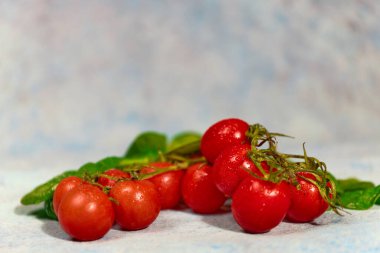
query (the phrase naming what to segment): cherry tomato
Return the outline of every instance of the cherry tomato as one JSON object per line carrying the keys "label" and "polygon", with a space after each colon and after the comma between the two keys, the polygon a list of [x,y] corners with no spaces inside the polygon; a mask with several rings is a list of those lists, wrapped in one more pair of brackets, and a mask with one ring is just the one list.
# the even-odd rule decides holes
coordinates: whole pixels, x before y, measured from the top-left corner
{"label": "cherry tomato", "polygon": [[[181,169],[176,171],[170,171],[160,174],[148,179],[150,181],[155,185],[159,193],[160,197],[161,209],[170,209],[175,207],[179,204],[181,197],[181,181],[184,173]],[[150,173],[156,171],[155,167],[156,168],[166,168],[174,165],[167,162],[157,162],[155,163],[151,163],[150,167],[146,167],[142,169],[142,173]]]}
{"label": "cherry tomato", "polygon": [[116,183],[110,191],[109,195],[117,202],[113,204],[116,216],[116,221],[123,230],[139,230],[148,227],[157,217],[160,211],[160,199],[159,194],[154,184],[147,180],[140,181],[123,181]]}
{"label": "cherry tomato", "polygon": [[208,128],[202,137],[201,142],[201,151],[205,157],[210,163],[214,163],[215,160],[222,150],[230,146],[243,143],[248,142],[248,140],[245,134],[249,128],[249,124],[242,120],[234,118],[230,118],[219,121]]}
{"label": "cherry tomato", "polygon": [[99,177],[98,182],[100,184],[106,187],[112,188],[113,186],[117,181],[117,180],[125,178],[131,178],[130,174],[118,169],[109,169],[102,174],[104,174],[113,178],[113,179],[102,176]]}
{"label": "cherry tomato", "polygon": [[[232,196],[233,193],[243,179],[250,176],[249,172],[246,170],[249,170],[259,176],[262,176],[262,174],[255,165],[252,161],[246,154],[251,150],[251,146],[248,144],[244,144],[242,145],[237,145],[228,147],[222,151],[216,160],[213,166],[213,179],[218,189],[223,192],[227,196]],[[268,166],[263,161],[262,165],[263,169],[269,171]]]}
{"label": "cherry tomato", "polygon": [[58,216],[58,209],[63,197],[64,196],[70,191],[84,182],[81,178],[74,176],[69,176],[69,177],[62,179],[55,189],[53,197],[53,206],[55,214]]}
{"label": "cherry tomato", "polygon": [[215,185],[212,179],[211,170],[211,166],[204,164],[194,164],[188,168],[184,176],[182,183],[182,193],[183,199],[186,205],[190,207],[194,212],[198,213],[207,214],[216,213],[224,203],[226,199],[223,193],[218,190]]}
{"label": "cherry tomato", "polygon": [[261,233],[266,232],[277,226],[284,218],[290,206],[290,195],[289,186],[287,183],[283,182],[277,184],[252,177],[245,178],[238,187],[232,197],[232,213],[235,220],[246,232],[253,233]]}
{"label": "cherry tomato", "polygon": [[58,217],[60,225],[65,232],[75,239],[82,241],[96,240],[102,237],[109,231],[113,224],[115,216],[111,201],[110,201],[105,193],[95,186],[88,184],[81,184],[70,191],[64,196],[59,206],[58,213]]}
{"label": "cherry tomato", "polygon": [[[298,176],[297,178],[299,185],[299,189],[295,186],[291,186],[291,204],[286,216],[286,219],[292,222],[308,222],[312,221],[321,215],[327,210],[329,205],[321,196],[317,186],[310,182]],[[301,172],[297,174],[309,179],[316,180],[315,176],[313,174],[305,172]]]}

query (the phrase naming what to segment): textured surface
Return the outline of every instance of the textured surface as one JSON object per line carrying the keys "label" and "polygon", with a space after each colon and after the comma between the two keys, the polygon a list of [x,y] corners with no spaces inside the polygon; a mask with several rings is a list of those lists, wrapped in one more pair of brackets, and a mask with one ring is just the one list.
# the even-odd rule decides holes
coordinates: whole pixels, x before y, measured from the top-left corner
{"label": "textured surface", "polygon": [[[54,250],[54,252],[177,252],[300,252],[362,252],[380,252],[380,246],[380,207],[375,207],[367,211],[351,211],[343,216],[338,216],[331,212],[328,212],[311,224],[299,224],[283,223],[268,233],[257,235],[243,233],[239,227],[234,221],[230,213],[214,215],[196,215],[185,209],[161,212],[158,218],[148,229],[132,232],[125,232],[114,228],[102,239],[92,242],[81,243],[72,241],[60,228],[58,223],[54,221],[36,219],[31,213],[41,207],[37,206],[20,206],[18,202],[22,195],[37,184],[42,182],[61,171],[58,168],[54,171],[43,168],[32,171],[21,168],[7,168],[3,168],[11,173],[2,174],[0,185],[0,252],[43,252]],[[348,148],[345,155],[340,154],[339,158],[333,158],[327,154],[337,154],[334,149],[325,149],[317,155],[328,159],[333,173],[340,177],[346,177],[360,174],[362,179],[370,179],[380,184],[380,176],[377,170],[380,166],[380,158],[360,153],[357,159],[350,158],[350,153]],[[379,151],[380,147],[371,147]]]}
{"label": "textured surface", "polygon": [[56,223],[36,219],[27,214],[37,207],[27,208],[18,206],[20,197],[37,184],[64,170],[110,155],[120,155],[136,134],[144,130],[157,130],[171,134],[188,129],[202,131],[219,119],[232,116],[264,124],[271,130],[297,136],[296,140],[285,140],[283,147],[300,152],[302,142],[306,140],[309,153],[320,156],[338,177],[356,175],[380,183],[379,163],[380,155],[380,71],[380,2],[367,0],[327,1],[302,0],[266,1],[194,1],[180,3],[176,1],[65,1],[51,0],[22,1],[2,0],[0,6],[0,252],[77,252],[134,252],[138,249],[154,252],[240,252],[252,251],[265,252],[379,252],[380,208],[338,217],[328,213],[316,223],[323,225],[296,225],[285,223],[270,233],[262,235],[249,235],[241,233],[228,214],[217,216],[196,216],[186,211],[164,212],[150,229],[133,233],[112,230],[103,240],[89,243],[69,242]]}

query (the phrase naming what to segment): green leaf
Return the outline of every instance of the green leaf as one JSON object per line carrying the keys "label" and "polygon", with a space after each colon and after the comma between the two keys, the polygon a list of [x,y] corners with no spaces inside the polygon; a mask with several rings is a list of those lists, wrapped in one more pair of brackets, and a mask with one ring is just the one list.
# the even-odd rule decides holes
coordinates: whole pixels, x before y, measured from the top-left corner
{"label": "green leaf", "polygon": [[87,163],[81,166],[78,171],[83,175],[85,173],[90,174],[88,175],[93,175],[97,173],[102,173],[107,170],[111,168],[115,168],[118,167],[123,158],[117,157],[107,157],[103,159],[98,161],[99,162],[93,163],[94,162]]}
{"label": "green leaf", "polygon": [[373,183],[369,181],[362,181],[356,178],[348,178],[346,179],[339,179],[336,181],[337,185],[338,193],[346,192],[349,191],[353,191],[369,189],[375,187],[374,183]]}
{"label": "green leaf", "polygon": [[42,219],[52,219],[52,218],[48,216],[45,210],[45,207],[41,207],[43,208],[40,208],[29,213],[27,214],[30,215],[37,217],[35,218]]}
{"label": "green leaf", "polygon": [[181,155],[188,155],[193,154],[199,151],[200,151],[200,140],[199,140],[188,143],[187,143],[172,150],[166,153],[168,155],[172,154]]}
{"label": "green leaf", "polygon": [[171,142],[168,147],[168,152],[170,152],[176,149],[181,147],[186,146],[189,144],[198,142],[200,141],[202,136],[200,133],[189,131],[184,131],[186,132],[181,132],[175,135],[171,141]]}
{"label": "green leaf", "polygon": [[339,193],[340,198],[340,202],[341,206],[348,209],[361,210],[366,210],[370,208],[379,200],[380,194],[380,185],[375,187],[364,189],[358,190],[346,191],[340,194]]}
{"label": "green leaf", "polygon": [[53,204],[53,193],[46,201],[45,199],[44,206],[44,210],[46,214],[46,217],[53,220],[58,220],[58,219],[54,211]]}
{"label": "green leaf", "polygon": [[120,162],[124,159],[120,157],[107,157],[101,160],[100,160],[96,163],[97,165],[98,172],[103,172],[111,168],[115,168],[119,166]]}
{"label": "green leaf", "polygon": [[125,155],[126,158],[136,158],[147,157],[151,160],[154,160],[158,158],[160,152],[165,152],[167,144],[167,139],[165,135],[160,133],[154,132],[144,132],[136,137],[136,138],[129,147]]}
{"label": "green leaf", "polygon": [[90,162],[88,163],[87,163],[81,166],[78,170],[79,172],[83,174],[86,173],[90,174],[94,173],[97,169],[97,167],[96,163]]}
{"label": "green leaf", "polygon": [[72,176],[77,176],[81,177],[85,174],[91,175],[95,175],[97,173],[101,173],[108,169],[118,167],[121,162],[129,159],[122,158],[118,157],[107,157],[95,163],[87,163],[82,166],[77,170],[73,170],[67,171],[61,174],[56,176],[44,183],[38,186],[30,192],[26,194],[26,195],[22,197],[21,202],[24,205],[28,205],[37,204],[48,200],[52,195],[56,187],[61,180],[67,177]]}
{"label": "green leaf", "polygon": [[62,179],[67,177],[70,176],[76,176],[78,175],[78,171],[71,170],[63,173],[59,175],[54,177],[45,183],[38,186],[30,192],[24,196],[22,197],[21,202],[23,205],[29,205],[36,204],[40,203],[44,201],[51,195],[54,190],[56,186]]}

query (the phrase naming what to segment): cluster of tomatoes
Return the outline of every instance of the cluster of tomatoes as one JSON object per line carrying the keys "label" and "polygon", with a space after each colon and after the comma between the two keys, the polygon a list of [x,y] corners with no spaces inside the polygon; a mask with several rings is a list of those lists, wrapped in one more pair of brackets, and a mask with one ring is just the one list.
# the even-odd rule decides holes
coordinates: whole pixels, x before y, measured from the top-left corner
{"label": "cluster of tomatoes", "polygon": [[[205,158],[207,162],[191,164],[187,169],[176,169],[175,163],[165,162],[157,162],[142,166],[137,173],[144,175],[155,174],[139,181],[129,172],[118,169],[109,169],[98,177],[95,182],[86,181],[78,177],[71,176],[64,179],[56,187],[53,198],[53,207],[63,230],[73,238],[83,241],[99,239],[105,235],[116,222],[121,229],[130,231],[143,229],[149,226],[159,215],[160,210],[175,208],[182,201],[196,213],[205,214],[210,214],[218,212],[228,198],[232,198],[231,208],[234,219],[246,231],[252,233],[259,233],[266,232],[278,225],[284,219],[295,222],[310,222],[326,211],[329,206],[328,202],[322,197],[318,185],[311,183],[316,179],[314,174],[306,172],[299,172],[296,176],[296,183],[283,180],[274,183],[265,176],[277,170],[270,167],[265,161],[261,161],[261,166],[257,166],[249,155],[253,145],[247,134],[250,125],[241,119],[225,119],[214,124],[202,136],[200,147],[201,153]],[[163,172],[153,174],[158,171]]]}
{"label": "cluster of tomatoes", "polygon": [[[318,175],[305,171],[300,171],[295,174],[295,183],[288,180],[281,180],[277,183],[266,179],[270,178],[270,173],[276,172],[276,168],[270,168],[265,160],[260,162],[260,168],[257,166],[249,155],[252,150],[256,150],[256,146],[252,147],[251,141],[246,134],[250,126],[245,121],[238,119],[227,119],[218,122],[209,128],[203,136],[201,144],[201,150],[203,154],[212,166],[211,170],[212,178],[216,188],[225,196],[233,198],[231,207],[233,216],[236,221],[245,231],[253,233],[261,233],[269,231],[285,219],[291,222],[310,222],[324,213],[329,208],[329,203],[322,197],[320,187],[316,182]],[[332,182],[327,182],[327,187],[329,190]]]}
{"label": "cluster of tomatoes", "polygon": [[[53,197],[53,207],[62,228],[65,232],[75,239],[82,241],[96,240],[104,236],[111,228],[115,222],[119,225],[121,229],[131,231],[143,229],[147,227],[156,219],[159,214],[160,210],[173,208],[178,205],[181,198],[180,188],[182,178],[184,171],[180,170],[168,171],[145,180],[135,180],[131,178],[131,174],[118,169],[109,169],[96,179],[96,183],[87,181],[75,176],[71,176],[64,179],[57,185]],[[140,173],[150,173],[157,169],[173,166],[173,164],[165,162],[157,162],[141,169]]]}

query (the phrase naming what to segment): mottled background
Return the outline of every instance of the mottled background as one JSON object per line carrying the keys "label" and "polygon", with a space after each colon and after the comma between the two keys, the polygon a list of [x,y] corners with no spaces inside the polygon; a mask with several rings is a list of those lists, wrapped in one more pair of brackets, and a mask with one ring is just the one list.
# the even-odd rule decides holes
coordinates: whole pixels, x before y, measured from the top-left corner
{"label": "mottled background", "polygon": [[306,141],[309,153],[325,161],[330,171],[339,178],[353,176],[380,183],[380,16],[380,0],[280,0],[256,1],[252,0],[220,1],[116,1],[0,0],[0,252],[131,252],[289,252],[345,252],[380,252],[380,205],[368,211],[351,211],[343,216],[328,212],[311,224],[293,224],[284,222],[267,234],[257,235],[244,234],[230,214],[199,216],[188,211],[165,210],[149,228],[132,233],[113,229],[102,239],[87,243],[71,241],[55,221],[36,219],[32,214],[42,206],[21,206],[19,200],[25,193],[66,169],[77,168],[85,162],[98,160],[109,155],[121,155],[135,136],[143,130],[156,130],[172,135],[179,131],[191,129],[202,132],[215,121],[228,117],[240,117],[251,123],[260,122],[271,130],[290,134],[298,138],[279,143],[286,149],[301,151],[301,143]]}
{"label": "mottled background", "polygon": [[284,132],[297,137],[297,145],[304,142],[320,147],[350,143],[365,146],[380,140],[380,37],[380,4],[371,0],[351,1],[303,0],[263,1],[135,1],[5,1],[0,1],[0,161],[14,162],[31,158],[44,159],[49,164],[49,154],[64,154],[96,160],[104,155],[121,154],[136,134],[144,130],[156,130],[172,134],[182,130],[191,129],[203,132],[213,122],[226,117],[240,117],[252,123],[261,122],[273,131]]}

